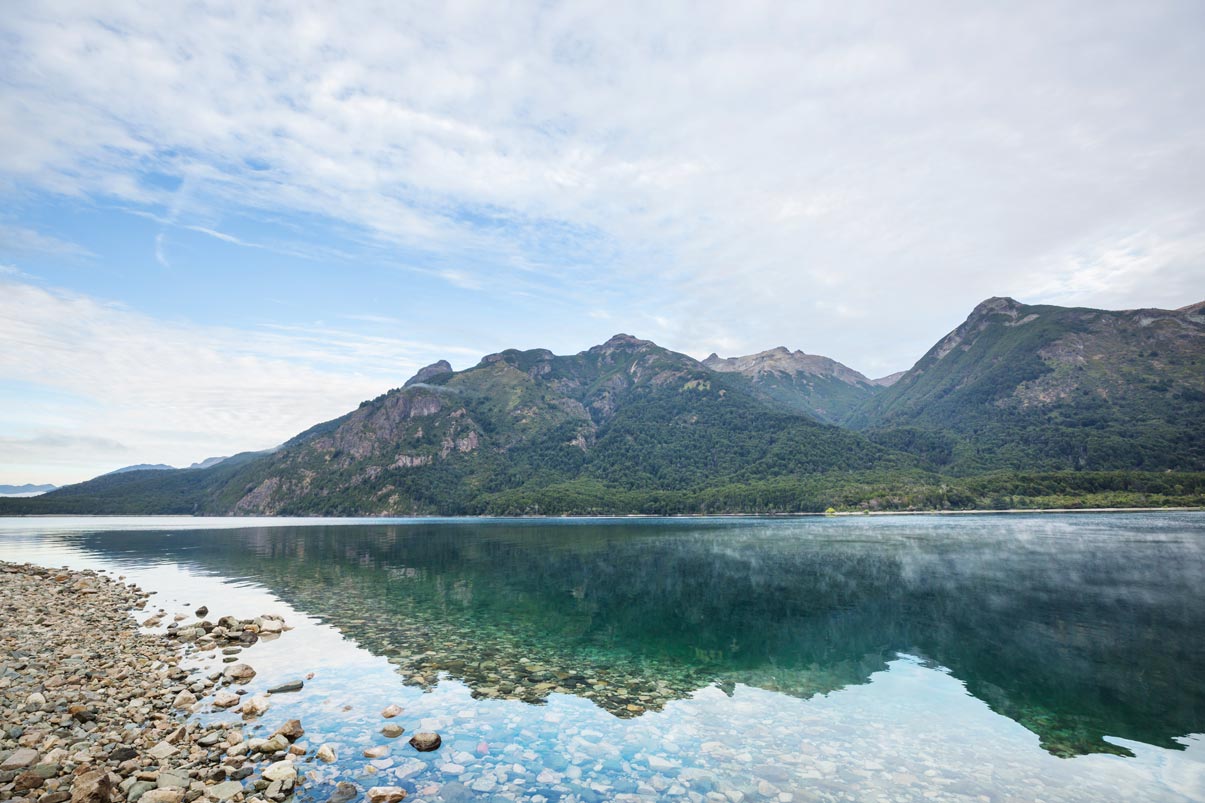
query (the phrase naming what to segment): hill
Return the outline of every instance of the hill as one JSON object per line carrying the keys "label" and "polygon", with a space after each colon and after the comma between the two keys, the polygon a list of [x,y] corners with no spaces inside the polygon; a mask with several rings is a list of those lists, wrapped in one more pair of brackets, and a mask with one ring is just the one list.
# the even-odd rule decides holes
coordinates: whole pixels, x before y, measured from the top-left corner
{"label": "hill", "polygon": [[907,450],[924,458],[931,467],[967,473],[993,469],[1096,470],[1204,470],[1205,458],[1205,302],[1175,310],[1144,309],[1115,311],[1022,304],[1010,298],[992,298],[978,305],[964,323],[944,337],[899,380],[863,404],[846,422],[883,445]]}

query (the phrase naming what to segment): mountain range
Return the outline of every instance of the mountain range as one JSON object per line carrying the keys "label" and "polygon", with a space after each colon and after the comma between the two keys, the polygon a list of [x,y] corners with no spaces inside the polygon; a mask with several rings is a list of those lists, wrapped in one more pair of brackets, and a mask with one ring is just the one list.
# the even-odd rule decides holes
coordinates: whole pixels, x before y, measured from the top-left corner
{"label": "mountain range", "polygon": [[463,372],[442,361],[423,369],[409,381],[338,418],[316,425],[269,452],[245,453],[201,469],[128,471],[101,477],[32,499],[0,501],[0,512],[185,513],[248,515],[344,515],[740,512],[1078,504],[1195,504],[1205,499],[1205,302],[1174,310],[1110,311],[1022,304],[1006,297],[985,301],[906,372],[876,380],[825,357],[779,348],[752,355],[699,361],[624,333],[576,355],[559,356],[543,349],[496,352]]}
{"label": "mountain range", "polygon": [[[168,464],[146,464],[144,463],[127,466],[108,472],[102,476],[137,471],[168,470],[181,470]],[[228,458],[223,456],[221,457],[211,457],[191,464],[185,469],[196,469],[207,468],[216,465]]]}
{"label": "mountain range", "polygon": [[40,495],[56,489],[57,486],[50,484],[39,484],[27,483],[20,485],[0,484],[0,497],[24,497]]}

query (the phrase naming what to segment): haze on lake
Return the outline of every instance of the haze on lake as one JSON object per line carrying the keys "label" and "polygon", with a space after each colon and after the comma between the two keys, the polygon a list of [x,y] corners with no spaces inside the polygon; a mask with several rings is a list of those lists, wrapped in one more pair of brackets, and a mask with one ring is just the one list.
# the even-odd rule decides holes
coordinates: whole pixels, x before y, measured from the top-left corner
{"label": "haze on lake", "polygon": [[[769,519],[331,521],[154,519],[12,519],[0,522],[0,550],[6,560],[107,569],[158,593],[151,606],[184,613],[203,603],[242,616],[280,612],[297,630],[256,647],[253,693],[313,671],[316,677],[286,703],[305,723],[308,742],[341,745],[336,765],[306,765],[318,778],[298,791],[298,800],[324,801],[337,779],[400,785],[420,800],[780,800],[1205,800],[1205,608],[1205,516],[1188,512],[1115,515]],[[445,736],[442,750],[365,760],[362,749],[381,742],[379,710],[395,701],[406,709],[407,730],[437,730]],[[283,711],[247,733],[266,736]],[[192,662],[209,667],[221,657],[193,655]]]}

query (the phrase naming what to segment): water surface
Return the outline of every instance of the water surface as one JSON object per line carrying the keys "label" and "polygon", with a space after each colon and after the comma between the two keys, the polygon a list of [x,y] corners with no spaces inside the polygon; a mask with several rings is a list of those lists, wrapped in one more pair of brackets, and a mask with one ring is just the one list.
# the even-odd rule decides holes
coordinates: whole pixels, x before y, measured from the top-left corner
{"label": "water surface", "polygon": [[[1205,800],[1205,515],[1165,514],[800,519],[292,521],[288,520],[0,519],[0,558],[110,569],[158,593],[154,602],[173,612],[206,603],[214,614],[280,612],[298,629],[245,654],[258,671],[252,691],[314,672],[303,693],[279,700],[263,720],[268,731],[287,716],[301,716],[311,743],[338,743],[340,762],[317,768],[307,798],[320,801],[344,778],[366,785],[398,783],[420,800],[795,800]],[[440,752],[419,755],[398,739],[386,759],[361,759],[363,747],[381,743],[379,710],[392,701],[403,705],[406,730],[435,729],[446,739]]]}

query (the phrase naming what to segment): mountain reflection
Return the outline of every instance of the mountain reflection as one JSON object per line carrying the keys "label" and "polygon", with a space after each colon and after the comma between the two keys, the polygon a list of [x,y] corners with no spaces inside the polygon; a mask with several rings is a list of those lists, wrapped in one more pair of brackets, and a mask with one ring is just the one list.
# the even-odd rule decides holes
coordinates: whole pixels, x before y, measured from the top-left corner
{"label": "mountain reflection", "polygon": [[883,521],[459,522],[393,525],[285,527],[164,533],[109,533],[86,536],[80,546],[118,560],[179,562],[208,572],[258,581],[295,607],[325,620],[372,652],[390,657],[409,684],[430,686],[444,673],[463,681],[480,697],[540,702],[553,692],[582,695],[618,717],[635,717],[712,683],[728,690],[741,683],[804,698],[864,682],[902,651],[946,668],[988,706],[1038,734],[1044,748],[1061,757],[1093,752],[1127,753],[1101,738],[1107,735],[1178,749],[1173,737],[1205,730],[1205,603],[1199,591],[1205,572],[1200,530],[1183,534],[1131,517],[1060,520],[1031,518]]}

